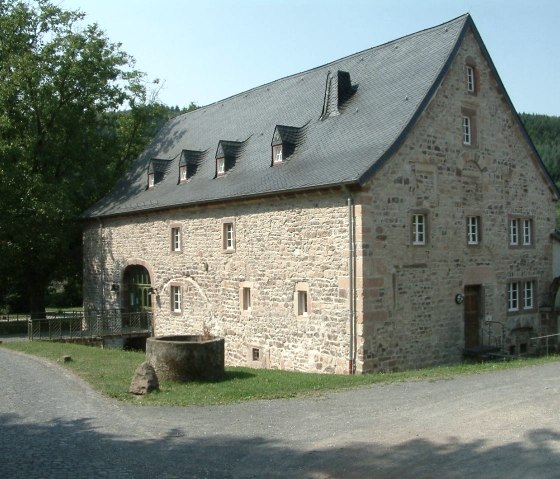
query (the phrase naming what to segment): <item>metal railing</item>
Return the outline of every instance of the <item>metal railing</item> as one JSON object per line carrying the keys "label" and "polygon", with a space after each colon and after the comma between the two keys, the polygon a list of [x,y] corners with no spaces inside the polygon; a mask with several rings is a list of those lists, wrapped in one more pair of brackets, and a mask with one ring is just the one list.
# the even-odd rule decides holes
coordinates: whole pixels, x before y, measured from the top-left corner
{"label": "metal railing", "polygon": [[546,352],[546,356],[550,355],[549,354],[550,346],[550,339],[552,338],[556,338],[555,344],[556,343],[557,345],[557,340],[560,336],[560,334],[553,334],[549,335],[541,336],[529,338],[529,341],[533,341],[537,342],[537,344],[536,348],[539,349],[538,347],[541,345],[543,340],[545,341]]}
{"label": "metal railing", "polygon": [[115,336],[130,336],[130,335],[151,333],[152,317],[152,312],[123,312],[119,310],[108,310],[90,313],[80,313],[57,315],[50,315],[43,319],[28,319],[28,334],[29,340],[40,339],[63,339],[86,338],[101,338]]}

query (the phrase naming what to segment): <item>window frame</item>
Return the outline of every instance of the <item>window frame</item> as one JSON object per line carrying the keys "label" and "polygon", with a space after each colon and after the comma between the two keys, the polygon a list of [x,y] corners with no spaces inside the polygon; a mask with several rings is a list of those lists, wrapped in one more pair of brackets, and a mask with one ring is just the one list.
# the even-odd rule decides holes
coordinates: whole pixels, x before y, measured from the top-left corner
{"label": "window frame", "polygon": [[[481,244],[482,235],[481,234],[481,217],[478,215],[468,215],[466,219],[466,223],[467,243],[468,246],[476,246]],[[472,230],[474,226],[474,231]]]}
{"label": "window frame", "polygon": [[466,68],[466,80],[467,92],[471,93],[472,94],[476,93],[476,71],[474,66],[467,63]]}
{"label": "window frame", "polygon": [[148,189],[150,190],[154,188],[155,186],[155,174],[153,173],[148,173]]}
{"label": "window frame", "polygon": [[[413,246],[424,246],[428,244],[428,213],[424,211],[413,211],[411,214],[411,241]],[[417,221],[422,217],[422,222]]]}
{"label": "window frame", "polygon": [[509,246],[511,249],[522,248],[535,248],[534,233],[534,224],[533,217],[529,216],[515,215],[508,215]]}
{"label": "window frame", "polygon": [[471,119],[472,118],[467,115],[463,115],[462,118],[463,140],[463,145],[471,146],[472,142],[472,130]]}
{"label": "window frame", "polygon": [[183,244],[182,239],[182,230],[180,225],[170,225],[170,248],[172,253],[178,253],[182,251]]}
{"label": "window frame", "polygon": [[225,164],[225,156],[220,157],[216,158],[216,175],[217,177],[224,176],[226,171]]}
{"label": "window frame", "polygon": [[186,182],[188,178],[187,177],[187,165],[181,165],[179,168],[179,182],[182,183]]}
{"label": "window frame", "polygon": [[235,222],[233,218],[224,218],[222,221],[222,248],[223,252],[227,253],[231,253],[235,252],[236,248],[236,229]]}
{"label": "window frame", "polygon": [[[272,148],[272,159],[273,165],[281,164],[283,161],[283,144],[279,144],[277,145],[273,145]],[[278,160],[278,156],[280,157]]]}
{"label": "window frame", "polygon": [[252,288],[253,290],[253,284],[249,282],[241,282],[239,287],[240,303],[240,309],[242,314],[248,314],[252,312],[253,293]]}
{"label": "window frame", "polygon": [[181,285],[174,283],[170,284],[170,309],[173,314],[182,314],[182,290]]}
{"label": "window frame", "polygon": [[294,313],[297,318],[309,318],[311,311],[311,302],[309,288],[309,284],[305,282],[298,282],[296,286],[294,294]]}
{"label": "window frame", "polygon": [[476,111],[470,108],[462,107],[461,110],[461,122],[462,142],[463,146],[470,147],[476,147],[477,145],[476,115]]}
{"label": "window frame", "polygon": [[537,297],[537,280],[534,278],[524,278],[520,279],[513,279],[507,282],[506,294],[507,296],[507,313],[510,315],[515,314],[532,313],[537,311],[536,301]]}

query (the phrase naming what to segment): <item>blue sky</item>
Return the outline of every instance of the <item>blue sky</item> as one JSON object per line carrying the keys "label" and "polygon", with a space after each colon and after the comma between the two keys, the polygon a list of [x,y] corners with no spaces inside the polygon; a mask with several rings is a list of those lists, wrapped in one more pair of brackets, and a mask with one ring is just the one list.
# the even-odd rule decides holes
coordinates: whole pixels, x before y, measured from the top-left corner
{"label": "blue sky", "polygon": [[538,113],[560,116],[560,0],[265,0],[57,0],[64,8],[84,10],[87,23],[97,22],[112,41],[122,43],[124,50],[136,59],[138,68],[146,73],[150,79],[160,78],[163,86],[159,94],[160,100],[169,105],[187,106],[192,100],[199,105],[208,104],[274,80],[321,65],[345,56],[447,21],[467,12],[471,14],[516,109],[521,112]]}

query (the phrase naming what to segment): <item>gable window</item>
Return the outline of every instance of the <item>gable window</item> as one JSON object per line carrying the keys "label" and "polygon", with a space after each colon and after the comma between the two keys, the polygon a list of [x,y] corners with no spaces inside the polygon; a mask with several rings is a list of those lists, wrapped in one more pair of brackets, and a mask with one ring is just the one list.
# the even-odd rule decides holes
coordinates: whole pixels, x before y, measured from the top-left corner
{"label": "gable window", "polygon": [[231,220],[224,220],[222,224],[222,238],[223,250],[226,252],[233,252],[235,249],[235,235],[234,222]]}
{"label": "gable window", "polygon": [[475,71],[473,66],[467,65],[466,68],[466,75],[467,91],[471,93],[475,93]]}
{"label": "gable window", "polygon": [[507,284],[508,309],[508,313],[525,312],[533,311],[535,309],[536,283],[534,280],[525,280],[521,281],[512,281]]}
{"label": "gable window", "polygon": [[272,147],[273,163],[276,164],[282,163],[283,159],[283,148],[281,143],[280,145],[276,145]]}
{"label": "gable window", "polygon": [[174,313],[180,313],[181,311],[181,287],[178,285],[172,285],[171,288],[171,308]]}
{"label": "gable window", "polygon": [[427,215],[423,213],[416,213],[412,215],[412,245],[425,245],[426,243],[427,219]]}
{"label": "gable window", "polygon": [[181,228],[179,227],[175,227],[171,228],[171,249],[172,251],[177,252],[181,251]]}
{"label": "gable window", "polygon": [[225,157],[221,157],[216,159],[216,166],[217,176],[221,176],[225,174]]}
{"label": "gable window", "polygon": [[467,216],[467,245],[478,245],[480,242],[480,217],[476,216]]}
{"label": "gable window", "polygon": [[515,217],[510,217],[510,223],[509,227],[510,233],[510,247],[531,247],[533,244],[533,222],[531,218]]}

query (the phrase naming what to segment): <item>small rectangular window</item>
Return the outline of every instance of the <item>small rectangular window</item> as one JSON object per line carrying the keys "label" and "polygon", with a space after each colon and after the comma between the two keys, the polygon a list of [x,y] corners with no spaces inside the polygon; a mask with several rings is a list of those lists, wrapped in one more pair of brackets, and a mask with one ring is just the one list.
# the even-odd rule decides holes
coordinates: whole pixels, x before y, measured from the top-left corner
{"label": "small rectangular window", "polygon": [[525,310],[529,310],[534,308],[534,282],[532,281],[528,281],[524,282],[524,289],[523,291],[524,295],[523,302],[523,306]]}
{"label": "small rectangular window", "polygon": [[181,290],[180,286],[171,286],[171,295],[172,311],[176,313],[180,313],[181,311]]}
{"label": "small rectangular window", "polygon": [[243,311],[250,311],[251,309],[251,288],[247,287],[243,287],[242,290],[242,307]]}
{"label": "small rectangular window", "polygon": [[272,147],[273,162],[274,164],[281,163],[282,163],[283,159],[283,149],[281,143],[280,145],[276,145]]}
{"label": "small rectangular window", "polygon": [[258,348],[252,348],[252,360],[255,361],[259,361],[260,359],[260,349]]}
{"label": "small rectangular window", "polygon": [[224,250],[229,251],[233,251],[235,246],[234,235],[234,227],[233,223],[227,222],[229,223],[223,223],[223,246]]}
{"label": "small rectangular window", "polygon": [[480,217],[476,216],[468,216],[467,219],[467,245],[475,245],[479,244],[480,240]]}
{"label": "small rectangular window", "polygon": [[183,182],[187,180],[187,169],[186,165],[180,167],[180,182]]}
{"label": "small rectangular window", "polygon": [[511,282],[513,283],[508,283],[508,311],[512,312],[519,310],[519,283],[515,282]]}
{"label": "small rectangular window", "polygon": [[519,244],[519,219],[516,218],[512,218],[510,222],[510,245],[515,246]]}
{"label": "small rectangular window", "polygon": [[298,305],[297,303],[298,316],[307,316],[308,312],[307,305],[307,291],[299,291],[298,290],[297,295]]}
{"label": "small rectangular window", "polygon": [[218,157],[216,161],[217,169],[217,175],[220,176],[225,174],[225,158],[223,157],[219,158]]}
{"label": "small rectangular window", "polygon": [[471,145],[472,136],[471,123],[471,118],[468,116],[463,116],[463,144],[467,145]]}
{"label": "small rectangular window", "polygon": [[523,246],[527,246],[531,245],[531,241],[532,235],[531,231],[532,221],[529,219],[523,219],[522,221],[523,233]]}
{"label": "small rectangular window", "polygon": [[176,252],[181,251],[181,229],[178,227],[173,227],[171,230],[171,245],[172,251]]}
{"label": "small rectangular window", "polygon": [[412,231],[412,235],[413,245],[422,245],[426,244],[426,214],[413,214]]}
{"label": "small rectangular window", "polygon": [[474,92],[475,90],[475,72],[473,67],[471,66],[467,66],[466,68],[467,84],[467,91],[470,92]]}
{"label": "small rectangular window", "polygon": [[152,173],[148,175],[148,187],[149,189],[153,188],[155,184],[155,181],[154,174]]}

